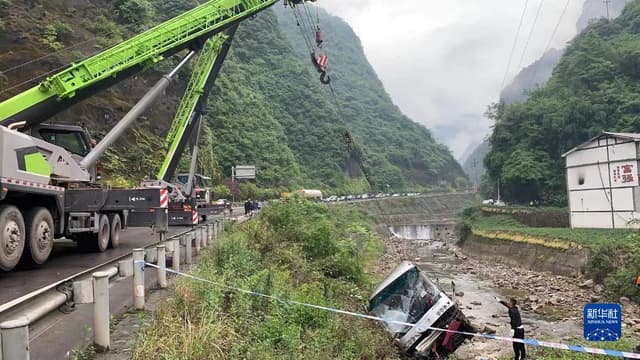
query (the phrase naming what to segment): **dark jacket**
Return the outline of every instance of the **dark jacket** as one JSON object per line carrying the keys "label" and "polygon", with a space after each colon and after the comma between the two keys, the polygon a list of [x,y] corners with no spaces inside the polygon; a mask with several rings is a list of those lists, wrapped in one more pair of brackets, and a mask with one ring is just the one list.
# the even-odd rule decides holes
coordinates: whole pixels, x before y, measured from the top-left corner
{"label": "dark jacket", "polygon": [[516,306],[512,307],[504,301],[500,301],[500,303],[508,308],[508,312],[510,319],[510,324],[512,329],[515,329],[521,326],[522,326],[521,316],[520,315],[519,310]]}

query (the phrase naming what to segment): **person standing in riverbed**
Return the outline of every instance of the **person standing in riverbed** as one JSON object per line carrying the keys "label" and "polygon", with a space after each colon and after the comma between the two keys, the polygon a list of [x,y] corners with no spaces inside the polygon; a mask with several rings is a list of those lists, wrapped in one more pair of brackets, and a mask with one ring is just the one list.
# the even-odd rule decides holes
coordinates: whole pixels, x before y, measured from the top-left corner
{"label": "person standing in riverbed", "polygon": [[[508,308],[508,312],[510,319],[510,323],[513,334],[513,339],[524,339],[524,328],[522,324],[520,313],[518,308],[516,299],[510,298],[508,302],[495,297],[498,302]],[[524,343],[517,342],[513,342],[513,347],[515,355],[514,360],[524,360],[526,355],[525,347]]]}

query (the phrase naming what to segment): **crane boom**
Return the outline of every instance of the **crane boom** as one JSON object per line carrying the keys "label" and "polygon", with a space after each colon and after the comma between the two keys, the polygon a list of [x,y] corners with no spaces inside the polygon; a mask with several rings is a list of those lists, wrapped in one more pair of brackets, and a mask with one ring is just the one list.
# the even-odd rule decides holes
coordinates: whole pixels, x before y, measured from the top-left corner
{"label": "crane boom", "polygon": [[208,40],[203,47],[197,61],[194,66],[193,73],[177,111],[165,141],[168,152],[157,175],[158,180],[170,181],[174,174],[183,151],[203,113],[207,96],[215,81],[229,50],[231,42],[237,28],[237,23],[224,33]]}
{"label": "crane boom", "polygon": [[0,103],[0,125],[8,126],[17,122],[24,122],[26,128],[39,123],[100,90],[112,85],[185,48],[197,49],[210,37],[232,25],[273,5],[280,0],[211,0],[191,10],[111,48],[78,63],[72,64],[64,70],[48,78],[36,86]]}

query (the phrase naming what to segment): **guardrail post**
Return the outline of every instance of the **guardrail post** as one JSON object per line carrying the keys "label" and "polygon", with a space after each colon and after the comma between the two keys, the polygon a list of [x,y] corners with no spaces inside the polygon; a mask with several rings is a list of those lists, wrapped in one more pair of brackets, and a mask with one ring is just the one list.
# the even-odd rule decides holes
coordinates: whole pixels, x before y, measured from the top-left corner
{"label": "guardrail post", "polygon": [[192,250],[192,240],[191,235],[187,234],[182,236],[183,241],[184,239],[185,245],[185,264],[192,264],[192,255],[193,257]]}
{"label": "guardrail post", "polygon": [[94,323],[94,347],[96,352],[100,353],[109,351],[110,347],[110,326],[109,319],[110,315],[109,306],[109,274],[106,272],[97,272],[93,274],[94,315],[93,313]]}
{"label": "guardrail post", "polygon": [[221,235],[224,231],[224,219],[223,221],[219,221],[218,231],[218,235]]}
{"label": "guardrail post", "polygon": [[200,242],[198,238],[197,232],[194,230],[192,230],[189,234],[189,235],[195,242],[195,251],[196,255],[199,255],[201,251],[201,246]]}
{"label": "guardrail post", "polygon": [[208,227],[209,238],[209,242],[213,243],[215,240],[215,228],[214,230],[215,225],[213,224],[209,224]]}
{"label": "guardrail post", "polygon": [[166,246],[163,244],[161,244],[156,246],[158,256],[157,263],[158,267],[157,272],[158,282],[158,286],[162,289],[167,288],[168,284],[167,285],[166,266]]}
{"label": "guardrail post", "polygon": [[205,225],[205,226],[200,227],[200,231],[203,244],[203,248],[204,246],[206,248],[208,245],[208,234],[207,232],[208,226]]}
{"label": "guardrail post", "polygon": [[173,240],[174,244],[174,248],[172,260],[172,270],[179,272],[180,270],[180,241],[178,240]]}
{"label": "guardrail post", "polygon": [[2,353],[0,358],[8,360],[30,360],[29,337],[28,320],[25,316],[18,319],[4,322],[0,324],[0,332],[2,348],[1,347]]}
{"label": "guardrail post", "polygon": [[145,291],[144,268],[144,249],[133,249],[134,275],[133,287],[134,293],[134,306],[136,310],[143,310],[145,305]]}

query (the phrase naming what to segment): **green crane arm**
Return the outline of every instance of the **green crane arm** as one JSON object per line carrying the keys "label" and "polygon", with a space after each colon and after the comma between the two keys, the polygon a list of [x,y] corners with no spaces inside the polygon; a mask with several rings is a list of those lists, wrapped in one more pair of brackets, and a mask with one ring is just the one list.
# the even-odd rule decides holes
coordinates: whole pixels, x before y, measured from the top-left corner
{"label": "green crane arm", "polygon": [[194,66],[193,73],[177,111],[165,141],[168,152],[157,175],[158,180],[170,181],[174,174],[181,156],[187,143],[192,136],[193,131],[197,129],[200,118],[204,111],[206,99],[212,87],[226,57],[233,37],[237,28],[237,24],[224,33],[209,39],[202,48],[198,59]]}
{"label": "green crane arm", "polygon": [[50,117],[98,91],[132,75],[177,52],[186,48],[199,48],[205,40],[219,32],[275,4],[279,0],[211,0],[195,8],[107,50],[78,63],[71,64],[68,68],[49,77],[38,85],[0,103],[0,125],[6,126],[18,122],[24,122],[26,127],[45,121]]}

